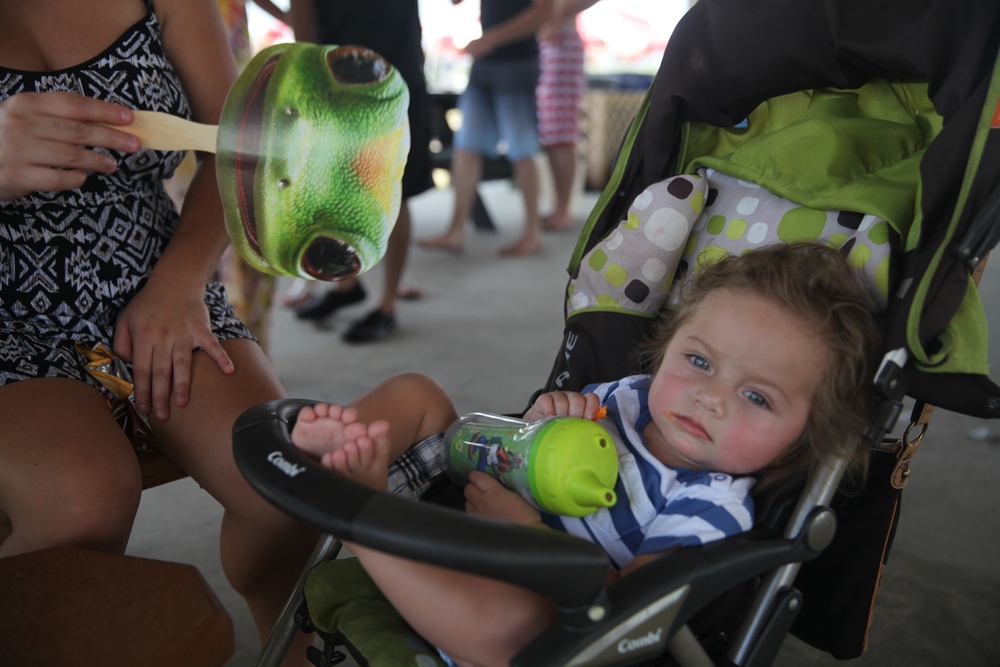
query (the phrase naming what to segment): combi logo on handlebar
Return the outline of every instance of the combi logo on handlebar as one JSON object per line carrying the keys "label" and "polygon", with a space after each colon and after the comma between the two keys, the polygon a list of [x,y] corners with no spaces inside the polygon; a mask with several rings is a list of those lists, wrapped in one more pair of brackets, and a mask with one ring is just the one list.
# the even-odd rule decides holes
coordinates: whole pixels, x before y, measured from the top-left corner
{"label": "combi logo on handlebar", "polygon": [[654,631],[650,631],[645,635],[641,637],[631,638],[627,638],[620,640],[617,646],[618,652],[622,654],[629,653],[641,649],[653,646],[661,642],[663,629],[659,628]]}
{"label": "combi logo on handlebar", "polygon": [[283,456],[280,451],[272,451],[267,457],[268,461],[286,475],[290,477],[294,477],[306,471],[307,467],[287,460]]}

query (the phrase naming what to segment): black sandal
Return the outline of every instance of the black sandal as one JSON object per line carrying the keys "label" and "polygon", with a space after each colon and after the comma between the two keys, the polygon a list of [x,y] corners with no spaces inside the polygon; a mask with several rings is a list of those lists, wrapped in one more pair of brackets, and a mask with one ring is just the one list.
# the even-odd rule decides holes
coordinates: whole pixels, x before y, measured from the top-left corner
{"label": "black sandal", "polygon": [[321,320],[327,317],[340,308],[363,301],[367,294],[359,281],[350,289],[341,291],[333,290],[328,290],[323,294],[311,298],[307,302],[295,309],[296,318],[304,320]]}

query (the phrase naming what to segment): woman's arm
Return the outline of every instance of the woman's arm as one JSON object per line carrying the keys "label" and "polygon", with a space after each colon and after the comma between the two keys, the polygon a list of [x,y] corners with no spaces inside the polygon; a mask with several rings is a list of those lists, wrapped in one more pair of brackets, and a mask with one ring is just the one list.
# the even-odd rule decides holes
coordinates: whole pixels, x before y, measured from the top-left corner
{"label": "woman's arm", "polygon": [[[198,169],[188,191],[174,235],[152,272],[147,284],[125,309],[116,326],[114,346],[119,355],[132,362],[137,408],[164,420],[169,417],[171,400],[178,407],[186,405],[189,399],[191,358],[195,347],[205,350],[226,374],[234,371],[232,362],[211,331],[208,312],[203,300],[205,285],[211,278],[228,243],[215,174],[215,156],[201,155]],[[215,0],[154,0],[154,7],[162,27],[165,53],[178,73],[190,101],[195,122],[218,124],[227,91],[236,79],[236,69]]]}
{"label": "woman's arm", "polygon": [[576,15],[596,4],[597,0],[556,0],[556,4],[555,19],[559,21],[567,21],[575,20]]}
{"label": "woman's arm", "polygon": [[290,21],[290,25],[293,31],[296,41],[313,42],[317,41],[317,33],[315,8],[314,4],[316,0],[290,0],[290,7],[289,11]]}
{"label": "woman's arm", "polygon": [[285,12],[275,4],[269,0],[254,0],[254,3],[275,19],[283,22],[287,24],[289,19]]}
{"label": "woman's arm", "polygon": [[534,34],[547,22],[553,18],[554,12],[554,0],[533,0],[532,5],[528,8],[506,21],[490,28],[479,38],[471,42],[466,46],[465,51],[477,59],[486,55],[500,46]]}

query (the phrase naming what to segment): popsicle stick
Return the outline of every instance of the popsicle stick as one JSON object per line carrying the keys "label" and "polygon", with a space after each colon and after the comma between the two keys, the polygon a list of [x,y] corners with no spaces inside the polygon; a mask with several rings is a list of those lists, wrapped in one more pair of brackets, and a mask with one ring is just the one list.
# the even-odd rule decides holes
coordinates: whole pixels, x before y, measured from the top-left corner
{"label": "popsicle stick", "polygon": [[134,111],[134,122],[127,126],[116,126],[117,129],[136,135],[144,148],[156,150],[194,150],[215,153],[216,149],[217,126],[198,123],[160,112],[142,111]]}

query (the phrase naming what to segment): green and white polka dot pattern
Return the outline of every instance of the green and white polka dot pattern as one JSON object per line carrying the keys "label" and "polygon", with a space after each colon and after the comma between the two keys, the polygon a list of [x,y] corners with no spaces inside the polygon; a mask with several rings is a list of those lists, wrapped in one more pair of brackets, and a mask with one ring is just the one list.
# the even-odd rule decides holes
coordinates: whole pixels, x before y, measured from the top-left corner
{"label": "green and white polka dot pattern", "polygon": [[731,177],[714,170],[700,170],[694,175],[679,175],[651,185],[635,199],[624,221],[583,258],[576,277],[569,282],[568,315],[589,311],[618,311],[652,315],[664,305],[676,305],[684,276],[698,266],[727,254],[739,254],[762,246],[800,241],[823,241],[843,250],[865,279],[874,301],[881,309],[887,302],[889,272],[890,234],[888,223],[875,216],[843,211],[825,211],[802,207],[755,184]]}
{"label": "green and white polka dot pattern", "polygon": [[617,310],[652,314],[658,310],[675,275],[692,228],[702,211],[708,184],[702,176],[680,175],[651,185],[634,200],[626,217],[610,235],[598,243],[582,260],[578,274],[570,283],[568,298],[568,315],[590,310]]}

